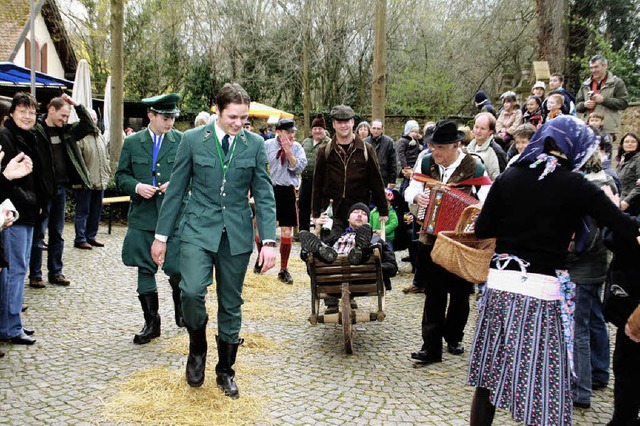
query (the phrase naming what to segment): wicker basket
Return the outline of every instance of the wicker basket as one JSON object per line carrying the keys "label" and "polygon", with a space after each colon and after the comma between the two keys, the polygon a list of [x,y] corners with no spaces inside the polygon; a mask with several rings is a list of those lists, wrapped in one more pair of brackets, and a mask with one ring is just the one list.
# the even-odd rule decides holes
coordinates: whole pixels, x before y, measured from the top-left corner
{"label": "wicker basket", "polygon": [[488,276],[490,261],[494,253],[496,241],[495,239],[477,239],[473,232],[462,232],[466,229],[470,229],[472,220],[476,218],[480,208],[476,206],[469,206],[464,211],[460,218],[454,231],[443,231],[438,234],[431,255],[433,261],[450,272],[474,284],[486,282]]}

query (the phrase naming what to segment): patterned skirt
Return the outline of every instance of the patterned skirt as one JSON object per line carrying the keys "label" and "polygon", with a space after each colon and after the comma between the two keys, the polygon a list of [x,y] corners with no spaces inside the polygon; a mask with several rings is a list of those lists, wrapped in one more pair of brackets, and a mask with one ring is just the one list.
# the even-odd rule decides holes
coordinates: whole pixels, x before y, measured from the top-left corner
{"label": "patterned skirt", "polygon": [[570,381],[570,370],[561,315],[561,300],[545,300],[530,296],[487,287],[485,295],[481,298],[478,321],[472,347],[468,380],[469,385],[489,389],[491,403],[498,408],[509,410],[516,421],[531,425],[572,425],[572,405]]}

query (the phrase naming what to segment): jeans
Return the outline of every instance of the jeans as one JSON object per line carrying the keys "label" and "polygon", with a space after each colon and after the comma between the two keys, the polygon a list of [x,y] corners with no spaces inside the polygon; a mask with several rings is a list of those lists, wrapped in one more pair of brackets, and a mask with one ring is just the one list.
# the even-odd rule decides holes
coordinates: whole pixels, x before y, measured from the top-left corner
{"label": "jeans", "polygon": [[591,403],[592,380],[607,384],[609,380],[609,364],[610,360],[609,341],[606,325],[602,312],[602,304],[600,296],[603,284],[581,284],[577,283],[576,288],[575,309],[574,318],[575,322],[574,343],[574,365],[576,377],[572,385],[573,400],[582,403]]}
{"label": "jeans", "polygon": [[5,254],[10,267],[2,269],[0,273],[0,339],[10,339],[20,335],[23,331],[21,319],[21,312],[24,296],[24,281],[29,260],[34,228],[33,226],[16,224],[4,230],[1,235],[5,248]]}
{"label": "jeans", "polygon": [[103,191],[101,190],[80,189],[75,191],[75,196],[76,204],[74,225],[75,223],[75,238],[74,243],[80,243],[95,240],[97,233],[99,227],[102,209]]}
{"label": "jeans", "polygon": [[[62,260],[64,245],[64,240],[62,236],[65,222],[66,194],[64,186],[58,184],[56,193],[50,203],[48,210],[48,259],[47,263],[48,271],[48,277],[52,278],[62,273],[63,264]],[[42,260],[43,254],[41,241],[45,238],[41,226],[36,226],[31,253],[30,270],[29,278],[42,278]]]}

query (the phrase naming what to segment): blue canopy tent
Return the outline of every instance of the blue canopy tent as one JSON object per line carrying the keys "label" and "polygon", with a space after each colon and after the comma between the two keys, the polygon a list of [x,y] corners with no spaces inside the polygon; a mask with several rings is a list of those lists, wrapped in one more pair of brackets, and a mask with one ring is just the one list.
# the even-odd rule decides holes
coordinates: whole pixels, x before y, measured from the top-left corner
{"label": "blue canopy tent", "polygon": [[[30,69],[22,67],[10,62],[0,62],[0,85],[7,86],[14,86],[29,87],[31,82]],[[68,80],[51,76],[40,72],[36,72],[36,80],[35,82],[37,87],[42,87],[66,89],[72,89],[74,82]]]}

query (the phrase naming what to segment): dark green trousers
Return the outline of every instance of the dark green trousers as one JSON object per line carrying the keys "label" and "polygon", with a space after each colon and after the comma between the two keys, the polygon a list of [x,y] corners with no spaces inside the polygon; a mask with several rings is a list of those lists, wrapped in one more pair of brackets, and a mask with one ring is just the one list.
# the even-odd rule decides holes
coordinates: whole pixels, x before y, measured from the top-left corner
{"label": "dark green trousers", "polygon": [[[122,259],[125,266],[138,266],[138,284],[137,291],[139,295],[157,292],[155,274],[157,273],[158,267],[153,260],[150,253],[150,249],[156,232],[129,228],[124,240],[122,252]],[[178,253],[180,249],[180,238],[172,237],[167,244],[166,260],[162,268],[166,275],[171,276],[180,274]]]}
{"label": "dark green trousers", "polygon": [[232,256],[230,250],[227,234],[223,233],[218,252],[214,253],[185,241],[181,242],[180,268],[182,272],[182,280],[180,284],[183,315],[187,327],[194,330],[201,328],[205,322],[206,316],[205,299],[207,288],[213,282],[213,272],[215,269],[215,278],[218,307],[217,322],[219,339],[227,343],[237,343],[241,325],[241,307],[243,303],[242,294],[243,284],[251,253],[250,252]]}

